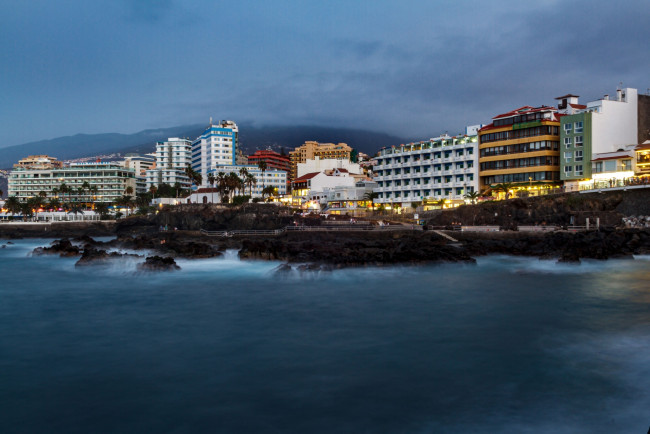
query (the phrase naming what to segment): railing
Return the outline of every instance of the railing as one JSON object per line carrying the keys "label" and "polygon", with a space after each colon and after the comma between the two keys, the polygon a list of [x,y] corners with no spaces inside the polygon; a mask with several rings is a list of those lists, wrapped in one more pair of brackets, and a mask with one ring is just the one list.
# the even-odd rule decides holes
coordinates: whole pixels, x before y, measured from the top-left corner
{"label": "railing", "polygon": [[201,235],[217,237],[230,237],[240,235],[269,236],[277,236],[289,231],[316,232],[343,232],[366,231],[421,231],[422,227],[418,225],[394,225],[374,226],[369,223],[363,224],[349,224],[346,226],[288,226],[284,228],[273,230],[242,230],[220,231],[209,231],[202,229],[200,231]]}

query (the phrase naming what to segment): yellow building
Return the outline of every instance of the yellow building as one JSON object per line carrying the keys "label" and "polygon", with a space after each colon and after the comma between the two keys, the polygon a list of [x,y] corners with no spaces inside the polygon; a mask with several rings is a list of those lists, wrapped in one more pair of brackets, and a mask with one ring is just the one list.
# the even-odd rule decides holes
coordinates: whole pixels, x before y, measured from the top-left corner
{"label": "yellow building", "polygon": [[479,130],[479,167],[480,189],[485,192],[499,184],[512,184],[512,190],[526,190],[535,195],[549,188],[560,187],[560,116],[555,108],[544,106],[536,108],[525,106],[493,118],[493,122]]}
{"label": "yellow building", "polygon": [[303,145],[290,152],[291,167],[290,176],[292,180],[297,178],[297,167],[298,163],[304,163],[308,160],[312,160],[319,156],[322,159],[330,159],[349,160],[353,149],[344,143],[332,144],[334,143],[319,143],[315,141],[306,141]]}

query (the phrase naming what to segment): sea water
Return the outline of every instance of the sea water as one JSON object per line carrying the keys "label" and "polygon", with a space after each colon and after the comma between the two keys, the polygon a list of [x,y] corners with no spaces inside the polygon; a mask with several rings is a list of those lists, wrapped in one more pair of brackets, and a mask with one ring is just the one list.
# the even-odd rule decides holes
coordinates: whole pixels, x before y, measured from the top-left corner
{"label": "sea water", "polygon": [[650,261],[646,258],[566,265],[534,259],[503,256],[480,257],[476,265],[457,264],[410,267],[354,268],[329,272],[274,274],[275,262],[239,261],[234,251],[221,258],[177,261],[183,269],[170,273],[143,273],[136,270],[137,259],[119,260],[109,266],[74,268],[75,258],[29,256],[32,249],[51,240],[20,240],[0,250],[0,433],[183,433],[187,432],[412,433],[645,433],[650,423]]}

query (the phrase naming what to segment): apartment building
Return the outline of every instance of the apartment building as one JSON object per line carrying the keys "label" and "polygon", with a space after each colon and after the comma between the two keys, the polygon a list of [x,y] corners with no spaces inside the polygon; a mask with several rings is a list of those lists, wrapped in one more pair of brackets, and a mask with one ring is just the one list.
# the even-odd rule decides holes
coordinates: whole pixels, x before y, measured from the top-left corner
{"label": "apartment building", "polygon": [[480,125],[466,128],[466,134],[453,137],[445,135],[419,142],[384,148],[379,152],[373,169],[378,186],[375,190],[378,196],[374,203],[399,205],[405,207],[414,202],[418,202],[428,199],[435,200],[446,199],[460,203],[467,192],[478,191],[478,144],[477,131]]}
{"label": "apartment building", "polygon": [[478,133],[480,174],[480,187],[483,192],[499,184],[512,184],[514,190],[526,190],[532,195],[541,194],[545,189],[560,186],[560,115],[555,108],[547,106],[535,107],[525,106],[494,117],[492,123],[481,128]]}
{"label": "apartment building", "polygon": [[146,171],[146,190],[148,191],[152,186],[156,187],[163,183],[171,185],[180,184],[182,188],[191,188],[191,182],[185,173],[186,168],[191,164],[192,154],[192,143],[189,139],[175,138],[167,138],[169,140],[156,143],[155,160],[155,168]]}
{"label": "apartment building", "polygon": [[300,163],[304,163],[308,160],[312,160],[319,156],[322,159],[327,159],[350,160],[353,150],[353,149],[344,143],[340,143],[336,144],[332,143],[321,143],[314,141],[307,141],[302,145],[294,149],[296,150],[290,152],[291,169],[290,176],[290,180],[294,180],[299,176],[297,166]]}

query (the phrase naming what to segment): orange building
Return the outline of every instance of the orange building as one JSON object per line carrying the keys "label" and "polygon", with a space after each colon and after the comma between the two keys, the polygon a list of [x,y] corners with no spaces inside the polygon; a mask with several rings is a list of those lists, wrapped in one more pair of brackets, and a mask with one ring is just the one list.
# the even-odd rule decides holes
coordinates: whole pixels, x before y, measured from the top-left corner
{"label": "orange building", "polygon": [[297,163],[304,163],[308,160],[312,160],[319,156],[322,159],[331,159],[350,160],[353,149],[344,143],[332,144],[334,143],[321,143],[313,141],[307,141],[302,145],[290,153],[291,167],[290,177],[293,181],[297,176]]}

